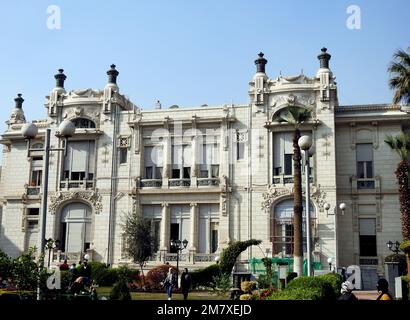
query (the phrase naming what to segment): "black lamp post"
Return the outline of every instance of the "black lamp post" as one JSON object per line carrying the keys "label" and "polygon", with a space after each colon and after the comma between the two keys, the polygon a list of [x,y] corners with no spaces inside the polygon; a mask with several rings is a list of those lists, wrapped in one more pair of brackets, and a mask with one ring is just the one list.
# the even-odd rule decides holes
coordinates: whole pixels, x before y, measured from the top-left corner
{"label": "black lamp post", "polygon": [[400,243],[397,241],[393,243],[392,241],[388,241],[386,244],[389,250],[395,253],[395,255],[396,253],[397,255],[400,250]]}
{"label": "black lamp post", "polygon": [[170,243],[170,247],[174,250],[176,250],[177,256],[177,276],[176,278],[177,282],[177,286],[178,288],[179,270],[179,252],[183,250],[187,247],[188,241],[185,239],[182,241],[178,239],[178,240],[171,239]]}

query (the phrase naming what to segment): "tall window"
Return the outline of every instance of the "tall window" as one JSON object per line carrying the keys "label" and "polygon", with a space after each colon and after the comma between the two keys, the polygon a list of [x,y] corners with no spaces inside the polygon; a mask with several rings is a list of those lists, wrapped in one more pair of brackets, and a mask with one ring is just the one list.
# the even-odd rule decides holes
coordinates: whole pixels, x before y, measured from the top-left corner
{"label": "tall window", "polygon": [[126,148],[119,148],[119,158],[120,164],[123,164],[127,163],[128,149]]}
{"label": "tall window", "polygon": [[79,118],[72,120],[76,128],[96,128],[96,126],[94,122],[88,119],[82,118]]}
{"label": "tall window", "polygon": [[146,146],[144,149],[144,179],[162,179],[163,167],[163,146]]}
{"label": "tall window", "polygon": [[161,210],[161,206],[159,205],[146,205],[142,206],[143,217],[150,222],[151,228],[151,235],[153,239],[153,243],[152,246],[153,252],[154,252],[158,251],[160,243],[160,230],[162,215]]}
{"label": "tall window", "polygon": [[376,218],[359,218],[359,238],[360,256],[373,256],[371,257],[377,256],[376,230]]}
{"label": "tall window", "polygon": [[275,176],[282,175],[292,175],[293,169],[293,144],[292,140],[293,136],[293,133],[274,133],[273,138],[273,173]]}
{"label": "tall window", "polygon": [[198,238],[198,253],[214,253],[218,250],[219,214],[219,204],[199,204],[199,215]]}
{"label": "tall window", "polygon": [[357,174],[357,178],[363,180],[359,180],[357,185],[358,189],[374,189],[375,185],[373,178],[373,144],[357,144],[356,147]]}
{"label": "tall window", "polygon": [[246,137],[246,133],[244,132],[237,131],[236,134],[236,159],[239,160],[243,160],[245,157],[245,151]]}
{"label": "tall window", "polygon": [[191,175],[191,162],[192,156],[191,149],[191,145],[172,145],[172,178],[179,179],[189,179]]}
{"label": "tall window", "polygon": [[94,176],[95,158],[95,142],[91,140],[87,140],[85,141],[73,141],[68,142],[67,149],[67,153],[65,158],[64,167],[64,179],[75,181],[86,180],[93,180]]}
{"label": "tall window", "polygon": [[219,178],[219,143],[213,143],[211,144],[202,144],[202,152],[200,168],[200,178]]}
{"label": "tall window", "polygon": [[35,186],[41,186],[42,178],[42,170],[33,170],[31,176],[31,181],[30,185],[34,187]]}

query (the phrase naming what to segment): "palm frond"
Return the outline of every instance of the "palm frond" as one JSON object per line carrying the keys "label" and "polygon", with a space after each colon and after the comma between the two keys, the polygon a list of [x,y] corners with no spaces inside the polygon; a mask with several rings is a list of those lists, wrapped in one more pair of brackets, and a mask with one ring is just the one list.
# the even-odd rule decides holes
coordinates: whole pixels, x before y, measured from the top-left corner
{"label": "palm frond", "polygon": [[307,121],[311,118],[311,109],[307,109],[302,107],[294,106],[291,106],[284,108],[279,114],[274,117],[274,120],[280,122],[286,122],[293,125],[297,127],[301,124]]}
{"label": "palm frond", "polygon": [[410,150],[410,135],[407,133],[401,132],[401,133],[395,136],[390,135],[386,136],[384,142],[394,151],[398,154],[401,160],[407,160]]}
{"label": "palm frond", "polygon": [[391,77],[389,81],[389,85],[390,89],[395,90],[393,98],[393,103],[398,104],[402,101],[406,104],[410,104],[410,46],[407,50],[407,52],[401,49],[397,50],[393,55],[393,60],[388,67],[388,71]]}

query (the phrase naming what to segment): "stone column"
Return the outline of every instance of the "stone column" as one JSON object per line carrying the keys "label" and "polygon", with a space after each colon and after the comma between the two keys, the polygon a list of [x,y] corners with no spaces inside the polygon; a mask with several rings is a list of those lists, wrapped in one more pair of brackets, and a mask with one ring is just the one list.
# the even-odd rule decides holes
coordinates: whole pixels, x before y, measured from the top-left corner
{"label": "stone column", "polygon": [[197,186],[198,166],[197,161],[198,163],[198,149],[197,151],[198,145],[197,140],[198,140],[196,136],[195,135],[192,139],[191,146],[191,186],[195,187]]}
{"label": "stone column", "polygon": [[190,243],[189,250],[194,252],[195,253],[198,247],[198,204],[196,203],[191,203],[190,206],[191,206],[190,213]]}
{"label": "stone column", "polygon": [[162,258],[161,260],[165,261],[165,254],[168,253],[169,247],[170,225],[170,220],[169,207],[168,203],[162,203],[162,216],[161,220],[160,241],[160,254]]}

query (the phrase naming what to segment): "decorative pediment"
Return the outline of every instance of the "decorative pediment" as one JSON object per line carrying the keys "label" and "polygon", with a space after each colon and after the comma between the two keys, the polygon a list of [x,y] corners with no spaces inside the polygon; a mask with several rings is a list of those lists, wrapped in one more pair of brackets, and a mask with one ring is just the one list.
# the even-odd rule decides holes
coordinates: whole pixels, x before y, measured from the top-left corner
{"label": "decorative pediment", "polygon": [[89,98],[94,97],[99,98],[101,97],[103,92],[102,91],[89,88],[88,89],[78,90],[74,90],[69,92],[69,96],[74,99],[79,98]]}
{"label": "decorative pediment", "polygon": [[[263,200],[261,205],[261,209],[266,211],[270,211],[272,204],[276,202],[280,198],[287,196],[292,196],[294,193],[293,185],[292,187],[277,187],[271,184],[268,188],[267,192],[263,193],[262,196]],[[311,193],[310,197],[315,203],[320,212],[324,212],[324,208],[326,193],[319,185],[317,186],[311,186]],[[305,195],[305,190],[302,190],[302,194]]]}
{"label": "decorative pediment", "polygon": [[81,200],[91,204],[94,210],[95,214],[101,213],[102,209],[101,195],[96,191],[69,191],[65,192],[59,191],[54,194],[50,196],[49,213],[54,215],[63,203],[74,200]]}
{"label": "decorative pediment", "polygon": [[276,85],[298,84],[311,84],[315,83],[315,79],[314,78],[310,78],[304,75],[305,74],[299,74],[301,75],[293,76],[280,76],[274,81]]}

